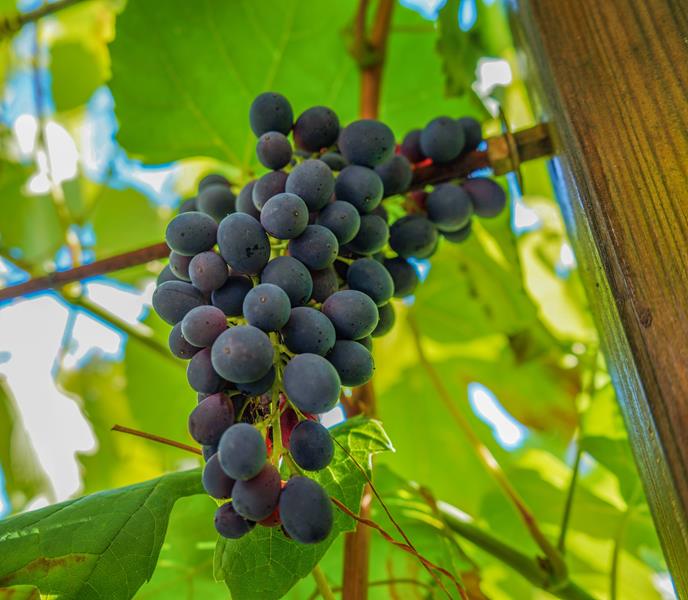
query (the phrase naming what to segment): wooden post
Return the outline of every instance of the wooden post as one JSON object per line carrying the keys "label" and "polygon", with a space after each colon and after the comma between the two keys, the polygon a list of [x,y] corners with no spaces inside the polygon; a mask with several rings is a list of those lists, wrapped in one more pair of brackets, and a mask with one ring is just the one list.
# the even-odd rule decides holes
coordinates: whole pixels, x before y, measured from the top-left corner
{"label": "wooden post", "polygon": [[626,422],[635,456],[679,597],[688,598],[688,283],[688,6],[680,0],[508,0],[518,48],[524,49],[539,119],[551,121],[556,157],[552,164],[558,191]]}

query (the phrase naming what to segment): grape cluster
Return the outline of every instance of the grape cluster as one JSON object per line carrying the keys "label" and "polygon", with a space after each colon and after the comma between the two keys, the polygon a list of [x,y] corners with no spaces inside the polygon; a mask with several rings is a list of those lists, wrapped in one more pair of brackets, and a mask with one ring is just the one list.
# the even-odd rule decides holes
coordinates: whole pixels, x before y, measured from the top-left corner
{"label": "grape cluster", "polygon": [[[337,406],[343,387],[364,385],[373,376],[372,338],[387,334],[396,319],[391,299],[411,296],[419,282],[412,260],[429,258],[436,250],[440,236],[457,243],[469,235],[472,214],[489,218],[500,212],[506,200],[500,186],[482,177],[409,193],[416,165],[450,162],[481,143],[480,125],[475,120],[441,117],[408,134],[397,148],[392,130],[377,120],[358,120],[341,129],[337,114],[322,105],[305,110],[295,121],[288,100],[275,92],[258,95],[250,107],[250,125],[257,138],[256,155],[269,172],[246,184],[236,196],[226,178],[213,173],[200,180],[197,197],[185,201],[165,232],[171,254],[153,295],[153,307],[171,327],[169,348],[176,357],[188,360],[187,381],[198,394],[198,403],[189,417],[189,433],[204,449],[203,485],[209,495],[221,502],[214,521],[220,535],[238,539],[258,525],[281,527],[286,536],[300,543],[316,543],[328,537],[334,517],[327,491],[304,474],[326,468],[334,455],[333,439],[317,417]],[[293,474],[285,483],[280,475],[282,458]]]}

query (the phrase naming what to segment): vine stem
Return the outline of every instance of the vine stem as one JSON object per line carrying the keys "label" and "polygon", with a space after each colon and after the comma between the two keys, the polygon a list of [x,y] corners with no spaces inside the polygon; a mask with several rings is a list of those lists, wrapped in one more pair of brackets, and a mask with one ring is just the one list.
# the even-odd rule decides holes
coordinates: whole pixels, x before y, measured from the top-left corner
{"label": "vine stem", "polygon": [[0,39],[7,37],[16,33],[25,25],[77,4],[86,0],[59,0],[52,3],[45,3],[35,10],[24,13],[16,13],[15,15],[4,17],[0,23]]}
{"label": "vine stem", "polygon": [[321,569],[317,564],[312,570],[312,574],[317,586],[319,592],[322,597],[326,600],[335,600],[335,597],[324,574]]}
{"label": "vine stem", "polygon": [[576,441],[576,453],[574,463],[572,470],[571,478],[567,492],[560,530],[559,538],[557,544],[557,550],[564,556],[566,549],[565,544],[573,501],[579,473],[582,456],[582,450],[579,443]]}
{"label": "vine stem", "polygon": [[457,535],[473,544],[510,567],[535,586],[548,591],[555,596],[563,600],[595,600],[594,597],[573,582],[567,579],[554,586],[550,574],[544,570],[542,565],[539,561],[512,547],[475,525],[463,515],[461,511],[453,506],[439,500],[436,504],[439,513],[446,526]]}
{"label": "vine stem", "polygon": [[533,514],[508,479],[505,473],[493,454],[479,438],[468,421],[457,407],[450,393],[436,370],[425,354],[418,325],[412,313],[409,313],[408,322],[412,333],[420,364],[426,372],[440,398],[456,423],[465,435],[480,461],[515,507],[531,536],[545,555],[555,581],[565,581],[567,577],[567,568],[560,553],[549,541],[541,531]]}
{"label": "vine stem", "polygon": [[[54,272],[44,276],[34,278],[20,284],[0,289],[0,301],[51,288],[58,288],[69,283],[147,263],[154,260],[166,258],[169,254],[169,248],[164,241],[64,271]],[[451,163],[440,165],[429,164],[415,167],[410,190],[423,189],[426,185],[439,183],[464,178],[478,169],[492,168],[495,176],[509,171],[509,152],[503,135],[487,139],[488,151],[474,151],[461,155]],[[533,127],[516,132],[514,136],[521,161],[524,162],[551,154],[551,143],[546,125],[540,124]]]}
{"label": "vine stem", "polygon": [[198,448],[179,442],[153,434],[134,429],[116,424],[110,429],[113,431],[124,433],[173,447],[198,455],[202,455],[202,451]]}

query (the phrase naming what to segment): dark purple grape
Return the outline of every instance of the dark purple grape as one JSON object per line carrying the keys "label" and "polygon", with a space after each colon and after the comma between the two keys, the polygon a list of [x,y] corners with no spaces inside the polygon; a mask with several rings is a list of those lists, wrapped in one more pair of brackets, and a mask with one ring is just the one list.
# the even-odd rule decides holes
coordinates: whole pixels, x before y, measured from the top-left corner
{"label": "dark purple grape", "polygon": [[203,445],[217,445],[224,432],[234,424],[234,408],[231,398],[225,393],[216,393],[207,397],[198,404],[190,414],[188,422],[189,432],[194,440]]}
{"label": "dark purple grape", "polygon": [[257,143],[256,150],[257,157],[261,164],[270,169],[275,170],[281,169],[290,163],[292,156],[292,149],[291,144],[285,135],[279,132],[274,131],[270,131],[261,135]]}
{"label": "dark purple grape", "polygon": [[252,199],[255,208],[260,211],[266,202],[272,197],[277,194],[285,192],[287,179],[287,174],[282,171],[271,171],[257,180],[251,191]]}
{"label": "dark purple grape", "polygon": [[334,345],[336,338],[335,330],[330,320],[318,310],[308,307],[297,307],[292,309],[288,322],[282,329],[282,333],[285,344],[289,350],[297,354],[308,353],[318,354],[323,356],[329,352]]}
{"label": "dark purple grape", "polygon": [[222,536],[229,539],[237,539],[242,537],[250,532],[255,527],[256,523],[245,519],[236,512],[230,501],[220,506],[216,511],[214,521],[215,527],[218,533]]}
{"label": "dark purple grape", "polygon": [[385,219],[375,214],[367,214],[361,216],[361,220],[358,233],[348,244],[348,247],[356,253],[366,255],[373,254],[380,251],[387,244],[390,234],[390,229]]}
{"label": "dark purple grape", "polygon": [[199,211],[206,214],[214,219],[218,223],[226,216],[234,212],[235,208],[236,197],[227,185],[219,184],[216,184],[207,186],[200,191],[197,198],[197,205]]}
{"label": "dark purple grape", "polygon": [[304,353],[296,356],[290,360],[284,368],[283,377],[284,389],[290,401],[302,412],[317,413],[327,412],[337,404],[341,389],[339,377],[335,369],[326,359],[319,355],[310,353]]}
{"label": "dark purple grape", "polygon": [[173,325],[181,321],[186,314],[192,309],[198,306],[205,304],[205,300],[201,292],[189,283],[181,281],[167,281],[158,286],[153,293],[152,302],[153,308],[160,317],[169,324]]}
{"label": "dark purple grape", "polygon": [[372,378],[375,367],[372,355],[368,349],[362,344],[357,341],[345,340],[338,340],[331,351],[326,358],[332,363],[340,377],[342,385],[353,387],[365,384]]}
{"label": "dark purple grape", "polygon": [[271,283],[278,286],[285,291],[290,300],[292,307],[302,305],[308,302],[311,296],[313,288],[313,284],[311,276],[305,265],[298,260],[290,256],[281,256],[273,259],[266,265],[261,274],[261,283]]}
{"label": "dark purple grape", "polygon": [[288,481],[280,496],[279,506],[280,516],[284,530],[295,541],[305,544],[310,544],[324,541],[331,532],[333,523],[333,509],[327,493],[318,483],[306,477],[300,476],[295,476]]}
{"label": "dark purple grape", "polygon": [[218,455],[215,452],[208,460],[205,465],[203,470],[202,479],[203,486],[208,495],[216,499],[227,499],[231,498],[232,492],[234,486],[235,480],[227,476],[221,468]]}
{"label": "dark purple grape", "polygon": [[368,351],[372,353],[373,347],[373,341],[371,336],[366,336],[366,337],[356,340],[356,343],[358,343],[364,346]]}
{"label": "dark purple grape", "polygon": [[192,197],[183,201],[180,205],[178,209],[178,213],[193,212],[198,210],[196,202],[196,197]]}
{"label": "dark purple grape", "polygon": [[270,131],[275,131],[287,135],[292,128],[293,120],[293,112],[290,104],[286,98],[279,93],[265,92],[256,97],[252,103],[249,112],[249,119],[251,128],[255,135],[258,137]]}
{"label": "dark purple grape", "polygon": [[191,388],[196,391],[211,394],[217,393],[223,388],[224,382],[218,373],[214,370],[211,360],[211,353],[209,348],[203,348],[192,357],[187,368],[187,379]]}
{"label": "dark purple grape", "polygon": [[426,198],[426,208],[429,220],[441,231],[456,231],[464,227],[469,221],[473,213],[473,209],[469,195],[459,186],[451,183],[446,183],[436,187]]}
{"label": "dark purple grape", "polygon": [[383,182],[374,170],[359,165],[350,165],[341,171],[335,180],[335,195],[337,200],[348,202],[356,207],[360,213],[369,213],[379,205],[383,195]]}
{"label": "dark purple grape", "polygon": [[191,256],[210,249],[215,245],[218,228],[217,223],[209,216],[200,212],[185,212],[174,217],[167,226],[165,236],[166,243],[172,250],[182,255]]}
{"label": "dark purple grape", "polygon": [[395,155],[386,162],[376,167],[375,170],[382,182],[383,186],[383,196],[386,197],[398,194],[402,194],[409,190],[413,175],[413,172],[409,161],[404,155]]}
{"label": "dark purple grape", "polygon": [[339,282],[336,272],[332,266],[325,269],[312,271],[310,272],[313,283],[313,290],[311,298],[317,302],[322,302],[325,300],[339,289]]}
{"label": "dark purple grape", "polygon": [[364,293],[354,290],[342,290],[329,297],[322,305],[322,311],[332,322],[339,338],[356,340],[371,334],[378,322],[378,310],[372,299]]}
{"label": "dark purple grape", "polygon": [[391,276],[385,267],[379,262],[371,258],[363,258],[354,261],[349,267],[347,273],[347,282],[350,289],[357,290],[366,294],[379,306],[388,302],[394,294],[394,284]]}
{"label": "dark purple grape", "polygon": [[221,185],[226,187],[230,187],[230,182],[223,175],[212,173],[203,177],[199,182],[197,188],[199,192],[203,191],[207,187],[214,185]]}
{"label": "dark purple grape", "polygon": [[421,133],[420,139],[420,143],[423,154],[435,162],[440,164],[450,162],[459,156],[464,147],[465,141],[465,136],[463,127],[455,120],[449,117],[443,116],[434,119],[428,123]]}
{"label": "dark purple grape", "polygon": [[293,132],[295,142],[298,147],[309,152],[317,152],[324,148],[331,146],[336,143],[339,132],[339,121],[336,113],[327,107],[321,106],[316,106],[308,109],[299,116],[294,125]]}
{"label": "dark purple grape", "polygon": [[265,393],[271,389],[275,379],[275,370],[273,366],[265,376],[256,381],[248,383],[240,383],[236,384],[238,389],[248,395],[254,397]]}
{"label": "dark purple grape", "polygon": [[400,298],[413,294],[419,282],[419,278],[415,269],[406,259],[399,257],[393,257],[395,258],[385,259],[383,263],[392,278],[394,285],[394,296]]}
{"label": "dark purple grape", "polygon": [[316,223],[329,229],[335,236],[340,244],[345,244],[351,241],[357,235],[360,225],[361,219],[358,210],[350,202],[336,201],[324,207],[317,216]]}
{"label": "dark purple grape", "polygon": [[503,189],[495,182],[488,178],[474,178],[466,180],[462,183],[462,187],[468,194],[471,200],[476,216],[487,218],[497,217],[504,209],[506,202],[506,196]]}
{"label": "dark purple grape", "polygon": [[292,431],[289,440],[289,447],[291,455],[298,466],[307,471],[317,471],[323,469],[329,465],[334,455],[334,444],[327,429],[317,421],[305,420],[297,424]]}
{"label": "dark purple grape", "polygon": [[177,277],[175,276],[169,265],[165,265],[158,275],[156,282],[156,287],[158,287],[165,283],[169,281],[182,281]]}
{"label": "dark purple grape", "polygon": [[470,235],[472,227],[471,221],[465,227],[457,231],[453,232],[441,232],[441,234],[445,239],[451,243],[457,244],[462,242],[466,240]]}
{"label": "dark purple grape", "polygon": [[171,250],[169,257],[169,265],[172,272],[177,279],[189,282],[191,281],[189,273],[189,265],[193,257],[179,254]]}
{"label": "dark purple grape", "polygon": [[260,221],[265,230],[276,239],[291,239],[300,236],[306,229],[309,219],[309,214],[307,206],[299,196],[286,192],[275,195],[266,202],[260,214]]}
{"label": "dark purple grape", "polygon": [[302,198],[308,207],[309,211],[317,211],[324,207],[330,200],[334,191],[334,177],[331,170],[323,161],[316,159],[308,159],[295,167],[289,175],[286,181],[285,190]]}
{"label": "dark purple grape", "polygon": [[230,267],[237,272],[252,275],[260,273],[269,260],[271,251],[269,240],[261,224],[254,218],[244,213],[234,213],[224,218],[218,229],[217,235],[218,245],[222,256]]}
{"label": "dark purple grape", "polygon": [[314,270],[324,269],[332,265],[339,251],[339,245],[335,236],[329,229],[319,225],[308,225],[302,235],[294,239],[290,240],[288,247],[290,255],[301,262],[308,268]]}
{"label": "dark purple grape", "polygon": [[367,119],[354,121],[342,130],[339,137],[338,144],[341,153],[351,164],[364,166],[372,168],[383,163],[391,157],[395,148],[395,142],[394,135],[387,125],[378,121]]}
{"label": "dark purple grape", "polygon": [[273,284],[263,283],[250,290],[244,299],[243,308],[243,314],[249,324],[266,332],[277,331],[285,325],[290,317],[291,306],[289,297],[280,287]]}
{"label": "dark purple grape", "polygon": [[457,120],[457,121],[464,131],[465,142],[463,152],[475,150],[479,145],[483,139],[481,123],[472,117],[464,117]]}
{"label": "dark purple grape", "polygon": [[438,233],[435,227],[427,218],[417,215],[408,215],[396,221],[390,228],[390,246],[398,255],[404,258],[427,258],[434,253],[437,245],[438,237]]}
{"label": "dark purple grape", "polygon": [[236,481],[232,494],[232,503],[237,513],[249,520],[258,521],[267,518],[277,507],[281,490],[281,479],[278,470],[267,462],[256,476],[248,480],[242,480]]}
{"label": "dark purple grape", "polygon": [[170,349],[173,355],[179,358],[188,360],[192,358],[192,356],[202,349],[191,344],[184,338],[181,329],[183,323],[179,322],[174,325],[170,332],[168,340]]}
{"label": "dark purple grape", "polygon": [[256,381],[267,374],[273,364],[274,352],[271,341],[265,333],[256,327],[249,325],[243,325],[234,327],[222,333],[215,341],[212,347],[212,363],[216,371],[227,380],[237,383],[247,383]]}
{"label": "dark purple grape", "polygon": [[223,258],[214,251],[207,251],[196,255],[191,259],[188,270],[191,282],[196,288],[207,294],[209,294],[224,285],[228,277],[228,270],[227,265]]}
{"label": "dark purple grape", "polygon": [[217,445],[207,445],[202,447],[202,453],[203,457],[206,462],[210,460],[217,452]]}
{"label": "dark purple grape", "polygon": [[401,154],[407,158],[412,163],[419,163],[426,159],[426,157],[423,153],[420,143],[421,131],[420,129],[414,129],[407,133],[403,140],[400,148]]}
{"label": "dark purple grape", "polygon": [[245,185],[241,190],[236,200],[236,212],[240,212],[248,214],[257,219],[260,219],[260,212],[256,207],[253,202],[252,194],[254,185],[256,184],[256,180],[252,180]]}
{"label": "dark purple grape", "polygon": [[380,337],[387,334],[393,327],[396,318],[394,309],[392,303],[388,303],[378,308],[379,318],[377,325],[371,334],[374,337]]}
{"label": "dark purple grape", "polygon": [[340,171],[344,169],[349,164],[344,157],[340,154],[336,152],[327,152],[320,156],[320,159],[328,165],[332,171]]}
{"label": "dark purple grape", "polygon": [[220,440],[218,448],[218,457],[223,470],[228,476],[236,480],[248,480],[254,477],[261,471],[267,460],[267,449],[262,434],[253,426],[246,423],[239,423],[233,425],[225,431]]}
{"label": "dark purple grape", "polygon": [[226,316],[238,316],[242,315],[243,302],[246,295],[253,286],[253,284],[250,278],[242,275],[230,275],[224,285],[211,293],[211,303],[222,310]]}
{"label": "dark purple grape", "polygon": [[200,348],[211,346],[215,340],[221,333],[227,329],[226,317],[223,311],[213,306],[205,305],[194,308],[186,314],[181,322],[181,326],[182,334],[189,343]]}

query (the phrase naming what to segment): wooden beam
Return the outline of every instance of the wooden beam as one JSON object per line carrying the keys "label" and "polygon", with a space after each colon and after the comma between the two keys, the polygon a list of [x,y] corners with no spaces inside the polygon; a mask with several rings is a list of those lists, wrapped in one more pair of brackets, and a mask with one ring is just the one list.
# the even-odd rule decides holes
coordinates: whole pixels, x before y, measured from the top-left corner
{"label": "wooden beam", "polygon": [[556,157],[552,164],[555,181],[600,333],[645,489],[679,596],[688,599],[688,300],[688,79],[687,58],[688,5],[678,0],[574,0],[508,0],[517,44],[527,55],[527,77],[532,79],[538,118],[550,121]]}

